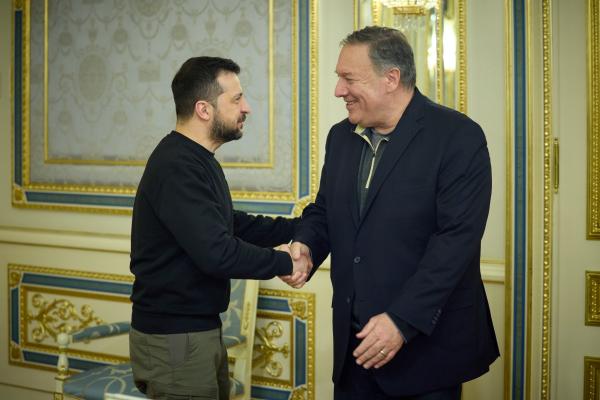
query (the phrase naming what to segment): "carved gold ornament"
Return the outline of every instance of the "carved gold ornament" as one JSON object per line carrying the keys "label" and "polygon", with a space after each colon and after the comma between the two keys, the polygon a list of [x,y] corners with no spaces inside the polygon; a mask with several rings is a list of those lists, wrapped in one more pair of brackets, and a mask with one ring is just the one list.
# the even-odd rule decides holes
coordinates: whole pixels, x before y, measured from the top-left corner
{"label": "carved gold ornament", "polygon": [[286,358],[288,357],[290,352],[288,343],[279,346],[274,343],[274,339],[282,338],[283,332],[283,328],[280,322],[275,321],[271,321],[264,327],[256,329],[257,338],[262,343],[257,343],[254,345],[254,349],[259,355],[253,359],[253,365],[260,368],[264,369],[267,373],[273,377],[280,377],[283,371],[282,363],[274,359],[276,354],[281,354]]}
{"label": "carved gold ornament", "polygon": [[56,299],[48,303],[41,294],[35,294],[32,298],[32,307],[38,314],[28,313],[27,318],[27,322],[35,323],[38,325],[33,329],[32,334],[34,340],[39,343],[49,336],[56,340],[59,333],[71,333],[88,327],[94,324],[97,325],[104,323],[95,313],[90,305],[82,305],[79,314],[73,303],[65,299]]}

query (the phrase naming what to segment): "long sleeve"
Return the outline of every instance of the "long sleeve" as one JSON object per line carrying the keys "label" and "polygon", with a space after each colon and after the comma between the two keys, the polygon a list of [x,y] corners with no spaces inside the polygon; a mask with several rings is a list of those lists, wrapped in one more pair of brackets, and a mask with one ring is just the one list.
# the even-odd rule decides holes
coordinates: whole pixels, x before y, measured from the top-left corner
{"label": "long sleeve", "polygon": [[234,234],[241,239],[252,244],[263,247],[273,247],[290,241],[293,237],[295,226],[299,222],[300,218],[287,218],[281,217],[273,218],[261,215],[255,216],[236,210],[234,213]]}
{"label": "long sleeve", "polygon": [[476,124],[471,123],[456,134],[457,138],[448,150],[438,177],[438,191],[436,200],[438,230],[430,239],[416,272],[404,285],[398,296],[388,309],[388,312],[405,321],[425,334],[431,334],[446,302],[456,289],[465,272],[474,265],[478,266],[481,241],[485,227],[490,204],[491,190],[491,169],[489,156],[483,132]]}
{"label": "long sleeve", "polygon": [[157,210],[160,219],[166,226],[194,263],[204,273],[213,277],[227,278],[269,279],[277,275],[288,275],[292,270],[291,258],[286,253],[259,247],[246,242],[230,233],[227,222],[224,218],[222,210],[224,206],[209,183],[209,171],[197,165],[178,163],[169,174],[170,178],[164,180],[158,192],[159,199]]}

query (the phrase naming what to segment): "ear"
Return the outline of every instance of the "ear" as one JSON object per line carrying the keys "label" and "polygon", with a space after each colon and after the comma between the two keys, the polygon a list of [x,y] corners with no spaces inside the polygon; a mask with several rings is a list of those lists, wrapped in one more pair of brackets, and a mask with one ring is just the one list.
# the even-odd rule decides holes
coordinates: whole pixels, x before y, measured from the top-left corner
{"label": "ear", "polygon": [[195,107],[195,112],[198,117],[202,120],[209,121],[212,117],[212,106],[209,102],[201,100],[196,102]]}
{"label": "ear", "polygon": [[400,77],[401,79],[401,74],[399,69],[397,68],[392,68],[388,70],[387,70],[384,75],[385,75],[386,85],[390,91],[393,91],[397,89],[401,84]]}

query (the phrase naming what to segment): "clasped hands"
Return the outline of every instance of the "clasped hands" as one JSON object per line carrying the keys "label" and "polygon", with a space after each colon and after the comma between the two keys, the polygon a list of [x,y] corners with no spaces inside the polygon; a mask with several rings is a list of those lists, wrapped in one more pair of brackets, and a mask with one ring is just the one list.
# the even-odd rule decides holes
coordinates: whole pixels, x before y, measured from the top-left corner
{"label": "clasped hands", "polygon": [[301,288],[306,282],[313,267],[312,258],[308,246],[300,242],[293,242],[291,245],[285,244],[276,247],[276,250],[287,252],[292,259],[293,265],[293,270],[291,275],[282,276],[278,277],[284,282],[294,288]]}

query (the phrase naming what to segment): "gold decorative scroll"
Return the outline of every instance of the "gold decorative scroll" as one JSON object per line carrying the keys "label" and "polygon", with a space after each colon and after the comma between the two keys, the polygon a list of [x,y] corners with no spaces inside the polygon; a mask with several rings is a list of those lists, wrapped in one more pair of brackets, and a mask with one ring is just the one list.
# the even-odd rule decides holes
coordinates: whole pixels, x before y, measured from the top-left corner
{"label": "gold decorative scroll", "polygon": [[275,342],[275,339],[281,338],[283,334],[283,327],[280,322],[275,321],[271,321],[264,327],[256,329],[256,335],[255,340],[260,341],[260,343],[255,343],[254,350],[259,355],[253,359],[253,366],[264,369],[267,373],[273,377],[280,377],[283,371],[283,365],[278,361],[274,359],[276,354],[281,354],[287,359],[291,351],[288,342],[278,346]]}
{"label": "gold decorative scroll", "polygon": [[299,318],[304,320],[307,319],[307,313],[308,313],[306,301],[298,300],[300,301],[293,301],[290,299],[289,303],[291,308],[293,312],[293,315]]}
{"label": "gold decorative scroll", "polygon": [[32,306],[38,313],[28,313],[26,322],[38,325],[32,331],[33,339],[39,343],[49,336],[56,340],[58,334],[63,332],[68,333],[75,332],[88,327],[94,324],[98,325],[104,322],[96,316],[94,310],[88,305],[81,306],[80,313],[77,312],[73,303],[65,299],[56,299],[49,302],[40,294],[35,294],[32,298]]}

